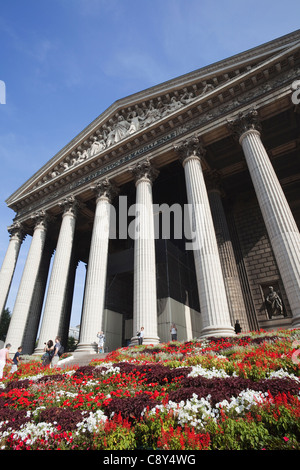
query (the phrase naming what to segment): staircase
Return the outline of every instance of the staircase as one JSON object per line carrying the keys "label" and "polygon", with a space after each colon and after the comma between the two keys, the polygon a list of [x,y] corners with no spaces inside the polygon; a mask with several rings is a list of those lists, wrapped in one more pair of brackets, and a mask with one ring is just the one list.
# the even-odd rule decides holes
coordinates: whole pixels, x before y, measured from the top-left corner
{"label": "staircase", "polygon": [[57,367],[64,369],[69,367],[78,366],[82,366],[89,365],[90,362],[95,359],[103,359],[106,357],[107,353],[99,353],[101,354],[93,353],[78,353],[74,352],[72,357],[64,359],[63,359],[58,363]]}

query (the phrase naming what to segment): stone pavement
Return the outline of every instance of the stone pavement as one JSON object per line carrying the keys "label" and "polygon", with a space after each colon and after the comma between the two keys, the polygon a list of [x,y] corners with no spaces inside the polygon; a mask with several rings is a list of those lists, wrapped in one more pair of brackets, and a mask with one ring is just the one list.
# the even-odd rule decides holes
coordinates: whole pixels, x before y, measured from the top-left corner
{"label": "stone pavement", "polygon": [[89,365],[90,361],[94,359],[102,359],[106,357],[107,353],[99,353],[101,354],[93,353],[78,353],[74,352],[72,356],[68,358],[60,360],[57,366],[58,367],[63,368],[75,366],[80,366]]}

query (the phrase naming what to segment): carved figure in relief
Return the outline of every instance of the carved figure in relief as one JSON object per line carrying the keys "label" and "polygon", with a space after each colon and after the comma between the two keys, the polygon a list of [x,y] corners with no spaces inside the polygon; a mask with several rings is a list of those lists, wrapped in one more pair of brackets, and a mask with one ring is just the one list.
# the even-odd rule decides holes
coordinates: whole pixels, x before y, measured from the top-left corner
{"label": "carved figure in relief", "polygon": [[92,156],[98,153],[104,149],[105,148],[105,144],[103,140],[101,141],[97,141],[99,140],[95,137],[93,137],[93,142],[90,148],[90,156]]}
{"label": "carved figure in relief", "polygon": [[177,110],[183,106],[183,104],[182,102],[177,100],[175,96],[173,96],[170,101],[170,103],[166,106],[165,110],[162,114],[162,116],[164,116],[173,112]]}
{"label": "carved figure in relief", "polygon": [[82,152],[78,151],[77,154],[77,163],[81,163],[83,161],[88,158],[89,155],[88,154],[87,150],[85,150]]}
{"label": "carved figure in relief", "polygon": [[104,139],[106,139],[105,144],[106,142],[106,147],[108,147],[114,143],[115,137],[115,130],[113,129],[109,126],[104,125],[103,127]]}
{"label": "carved figure in relief", "polygon": [[125,119],[123,116],[119,116],[118,119],[117,123],[115,127],[115,134],[114,139],[115,143],[116,143],[123,139],[128,133],[128,132],[130,125]]}
{"label": "carved figure in relief", "polygon": [[144,127],[151,124],[161,117],[160,112],[155,108],[153,104],[153,100],[151,100],[150,103],[148,110],[146,112],[146,118],[144,122]]}
{"label": "carved figure in relief", "polygon": [[181,103],[185,104],[184,105],[188,104],[196,98],[192,92],[185,91],[182,95],[180,99]]}
{"label": "carved figure in relief", "polygon": [[204,95],[205,94],[214,89],[213,85],[208,83],[208,84],[205,85],[202,91],[200,96]]}
{"label": "carved figure in relief", "polygon": [[128,116],[128,118],[130,122],[130,126],[128,130],[128,134],[132,134],[136,132],[141,128],[140,124],[145,118],[145,116],[139,115],[138,115],[136,111],[132,111]]}

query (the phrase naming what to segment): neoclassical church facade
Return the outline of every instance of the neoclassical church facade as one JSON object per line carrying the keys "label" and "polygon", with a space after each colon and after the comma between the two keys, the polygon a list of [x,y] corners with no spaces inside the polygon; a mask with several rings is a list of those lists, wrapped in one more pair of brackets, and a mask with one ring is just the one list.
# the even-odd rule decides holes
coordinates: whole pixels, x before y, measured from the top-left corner
{"label": "neoclassical church facade", "polygon": [[60,336],[65,343],[69,327],[76,271],[79,261],[87,266],[77,352],[94,352],[99,331],[103,329],[109,350],[137,342],[137,331],[144,326],[144,345],[170,340],[170,327],[175,322],[179,341],[196,337],[233,336],[236,319],[244,332],[260,329],[300,328],[300,196],[300,113],[297,81],[300,77],[300,30],[268,43],[117,101],[89,125],[8,198],[6,203],[16,214],[8,229],[10,239],[0,274],[0,312],[5,307],[20,249],[25,236],[31,240],[11,319],[6,341],[12,344],[12,351],[22,344],[24,353],[39,354],[48,340]]}

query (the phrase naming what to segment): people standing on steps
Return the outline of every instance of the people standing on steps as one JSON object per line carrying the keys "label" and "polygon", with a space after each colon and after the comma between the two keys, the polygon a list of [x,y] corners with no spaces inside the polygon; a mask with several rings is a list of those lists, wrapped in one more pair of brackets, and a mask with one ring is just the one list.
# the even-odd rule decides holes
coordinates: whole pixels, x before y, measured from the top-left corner
{"label": "people standing on steps", "polygon": [[143,344],[144,332],[144,327],[141,327],[140,331],[137,333],[138,339],[138,344],[141,345]]}
{"label": "people standing on steps", "polygon": [[43,366],[50,366],[53,354],[54,345],[52,340],[48,340],[48,342],[46,343],[44,343],[44,353],[42,357],[42,362]]}
{"label": "people standing on steps", "polygon": [[242,329],[240,325],[239,320],[236,320],[234,328],[235,329],[235,333],[238,334],[242,331]]}
{"label": "people standing on steps", "polygon": [[171,340],[174,341],[178,340],[177,339],[177,328],[175,324],[176,323],[173,323],[170,329],[171,336]]}
{"label": "people standing on steps", "polygon": [[104,353],[104,346],[105,340],[105,336],[103,332],[104,331],[99,331],[97,335],[98,339],[98,353]]}
{"label": "people standing on steps", "polygon": [[60,337],[56,337],[55,340],[55,342],[53,350],[53,354],[51,362],[50,367],[56,367],[57,364],[59,360],[59,350],[61,346],[60,340],[61,341]]}
{"label": "people standing on steps", "polygon": [[21,359],[22,346],[19,346],[18,349],[13,358],[13,361],[10,373],[12,374],[17,371],[18,367],[20,363]]}

